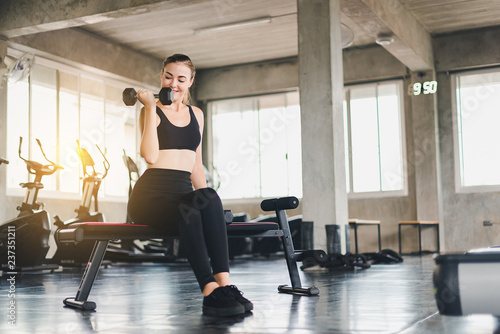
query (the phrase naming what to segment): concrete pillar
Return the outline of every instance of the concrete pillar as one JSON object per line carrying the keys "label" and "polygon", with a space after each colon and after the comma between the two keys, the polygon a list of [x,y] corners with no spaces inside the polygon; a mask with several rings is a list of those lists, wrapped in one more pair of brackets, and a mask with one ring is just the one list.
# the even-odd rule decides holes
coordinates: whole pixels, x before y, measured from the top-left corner
{"label": "concrete pillar", "polygon": [[343,77],[340,16],[340,0],[298,0],[298,42],[299,80],[301,115],[303,194],[302,204],[303,220],[314,222],[314,248],[326,250],[326,240],[325,225],[335,224],[340,227],[341,245],[342,254],[346,252],[347,241],[345,237],[348,219],[348,209],[346,187],[343,111]]}
{"label": "concrete pillar", "polygon": [[[436,94],[425,94],[422,86],[420,94],[411,96],[413,142],[414,146],[414,151],[410,156],[409,162],[413,164],[415,173],[417,220],[439,220],[438,174],[437,160],[438,144],[438,132],[437,115]],[[418,73],[412,72],[412,84],[417,83],[421,84],[435,80],[434,72]]]}
{"label": "concrete pillar", "polygon": [[[441,198],[439,170],[439,133],[437,113],[437,93],[427,94],[423,83],[436,80],[435,71],[427,72],[413,72],[411,76],[411,85],[418,83],[422,84],[421,91],[419,95],[411,94],[412,133],[413,131],[413,151],[409,156],[409,163],[413,164],[414,175],[415,179],[415,195],[417,220],[441,221]],[[423,249],[435,249],[436,241],[437,236],[434,229],[422,230],[422,235]],[[443,233],[440,233],[441,239],[443,238]],[[439,243],[443,245],[443,240]]]}

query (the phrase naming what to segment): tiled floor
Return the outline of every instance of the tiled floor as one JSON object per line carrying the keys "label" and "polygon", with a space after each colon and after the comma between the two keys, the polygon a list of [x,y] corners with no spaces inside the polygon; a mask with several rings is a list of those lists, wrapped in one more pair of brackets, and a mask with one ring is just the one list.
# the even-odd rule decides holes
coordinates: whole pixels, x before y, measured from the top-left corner
{"label": "tiled floor", "polygon": [[[53,273],[30,273],[16,276],[15,297],[9,298],[10,285],[5,275],[1,278],[0,311],[0,333],[7,333],[245,333],[418,333],[475,333],[500,333],[500,319],[485,315],[461,317],[446,317],[438,314],[433,297],[432,276],[435,264],[429,255],[420,257],[408,256],[402,264],[376,265],[363,271],[340,273],[317,271],[300,272],[304,287],[314,285],[320,289],[320,295],[315,297],[299,296],[277,293],[277,285],[290,283],[283,258],[234,260],[231,265],[233,283],[237,285],[254,304],[254,311],[246,316],[221,319],[203,316],[201,312],[202,296],[187,264],[117,264],[101,269],[89,299],[97,303],[97,310],[91,313],[63,307],[62,299],[74,296],[82,273],[79,269],[60,269]],[[8,325],[9,303],[13,299],[15,303],[16,327]]]}

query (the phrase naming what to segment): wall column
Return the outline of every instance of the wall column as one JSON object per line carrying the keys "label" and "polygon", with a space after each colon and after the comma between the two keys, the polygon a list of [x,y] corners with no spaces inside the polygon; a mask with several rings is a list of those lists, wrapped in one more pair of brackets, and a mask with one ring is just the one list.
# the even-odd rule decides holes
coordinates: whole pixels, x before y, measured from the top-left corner
{"label": "wall column", "polygon": [[[424,83],[436,80],[434,71],[425,73],[421,72],[413,72],[411,76],[412,78],[412,84],[417,83],[421,83],[420,94],[410,96],[411,104],[413,143],[414,150],[410,155],[408,160],[413,166],[415,181],[415,192],[417,220],[423,220],[440,221],[441,202],[439,168],[439,133],[437,115],[437,93],[425,94],[430,92],[424,87]],[[422,231],[422,239],[427,245],[423,249],[434,249],[436,244],[435,237],[435,230],[430,231]],[[444,233],[440,233],[442,238]]]}
{"label": "wall column", "polygon": [[302,204],[303,220],[314,221],[314,241],[316,249],[326,249],[326,240],[325,225],[334,224],[340,227],[341,252],[345,254],[347,245],[346,232],[348,218],[344,142],[343,101],[343,78],[340,11],[340,0],[297,0],[298,20],[298,42],[299,80],[301,115],[303,194]]}

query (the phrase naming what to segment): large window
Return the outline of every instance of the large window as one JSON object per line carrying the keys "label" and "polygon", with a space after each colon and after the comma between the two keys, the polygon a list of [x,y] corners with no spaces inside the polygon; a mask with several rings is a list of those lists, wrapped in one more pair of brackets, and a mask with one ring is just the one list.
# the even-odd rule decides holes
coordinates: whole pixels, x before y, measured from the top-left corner
{"label": "large window", "polygon": [[37,58],[37,62],[32,69],[29,77],[17,82],[8,81],[7,92],[7,116],[8,156],[11,163],[8,169],[7,184],[10,189],[19,189],[19,183],[28,181],[25,163],[18,158],[19,137],[23,137],[23,156],[46,164],[35,140],[39,139],[48,158],[62,165],[64,169],[51,176],[43,177],[44,189],[58,193],[79,195],[81,189],[81,177],[83,173],[76,151],[78,139],[81,146],[87,149],[94,159],[96,171],[103,172],[103,159],[96,145],[102,149],[111,164],[111,168],[101,187],[101,196],[114,197],[126,197],[128,192],[128,174],[122,158],[124,152],[133,159],[137,158],[137,134],[136,119],[139,107],[126,107],[121,100],[123,88],[131,85],[131,83],[89,74],[83,71],[43,59]]}
{"label": "large window", "polygon": [[[221,181],[220,194],[222,198],[252,198],[293,195],[300,197],[302,193],[300,108],[298,92],[211,102],[210,107],[212,118],[212,140],[213,166]],[[347,178],[347,190],[353,196],[398,196],[406,194],[406,180],[404,170],[404,145],[402,95],[402,81],[397,81],[350,86],[345,88],[344,108]]]}
{"label": "large window", "polygon": [[347,188],[349,193],[365,196],[370,193],[378,195],[393,195],[404,194],[406,190],[406,185],[404,169],[404,144],[402,108],[402,83],[398,81],[351,86],[345,87],[344,117],[345,121],[346,151]]}
{"label": "large window", "polygon": [[456,127],[458,142],[456,146],[458,152],[457,157],[459,169],[457,174],[458,188],[464,190],[495,190],[500,189],[500,133],[499,129],[500,125],[500,70],[495,71],[463,73],[454,76],[456,100]]}
{"label": "large window", "polygon": [[209,108],[211,112],[212,128],[212,163],[215,177],[221,180],[219,193],[222,198],[254,198],[292,195],[302,197],[301,150],[300,109],[297,91],[292,93],[274,94],[251,98],[244,98],[211,102]]}

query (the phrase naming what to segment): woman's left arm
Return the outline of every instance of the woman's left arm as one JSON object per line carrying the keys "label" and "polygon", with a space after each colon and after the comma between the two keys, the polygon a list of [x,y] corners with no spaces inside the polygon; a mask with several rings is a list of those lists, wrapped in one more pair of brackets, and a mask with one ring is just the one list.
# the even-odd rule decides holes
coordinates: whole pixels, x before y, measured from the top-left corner
{"label": "woman's left arm", "polygon": [[191,174],[191,180],[195,189],[206,188],[207,186],[206,182],[206,178],[202,162],[202,141],[203,135],[204,121],[203,112],[199,108],[193,107],[193,110],[197,119],[199,125],[201,138],[200,143],[196,151],[196,158],[194,167]]}

